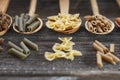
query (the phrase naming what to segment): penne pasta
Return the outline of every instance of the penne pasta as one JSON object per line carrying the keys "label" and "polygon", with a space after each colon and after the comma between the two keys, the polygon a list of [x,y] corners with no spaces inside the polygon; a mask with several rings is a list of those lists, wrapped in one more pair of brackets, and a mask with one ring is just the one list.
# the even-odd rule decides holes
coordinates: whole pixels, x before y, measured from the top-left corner
{"label": "penne pasta", "polygon": [[28,56],[14,48],[12,48],[8,50],[8,53],[13,54],[18,57],[22,59],[24,59]]}
{"label": "penne pasta", "polygon": [[23,49],[25,54],[28,55],[30,54],[30,50],[28,48],[24,43],[23,41],[19,43],[21,44],[20,45]]}
{"label": "penne pasta", "polygon": [[40,22],[38,21],[36,21],[34,22],[28,26],[27,25],[27,30],[30,32],[32,32],[37,29],[37,28],[40,24]]}
{"label": "penne pasta", "polygon": [[98,51],[97,53],[101,55],[102,56],[102,60],[103,59],[115,65],[116,65],[116,63],[113,59],[113,58],[109,56]]}
{"label": "penne pasta", "polygon": [[105,52],[109,52],[109,49],[106,47],[101,43],[97,40],[95,40],[95,43],[102,48]]}
{"label": "penne pasta", "polygon": [[110,44],[110,52],[114,53],[115,51],[115,44]]}
{"label": "penne pasta", "polygon": [[91,23],[89,21],[88,24],[88,28],[92,33],[94,30],[94,29]]}
{"label": "penne pasta", "polygon": [[21,52],[25,51],[24,50],[10,41],[8,41],[8,46],[12,48],[14,48],[19,51]]}
{"label": "penne pasta", "polygon": [[98,53],[96,54],[97,60],[97,64],[99,68],[102,68],[103,67],[102,58],[100,54]]}
{"label": "penne pasta", "polygon": [[103,48],[101,48],[98,44],[97,45],[94,41],[93,46],[96,50],[101,52],[104,53]]}
{"label": "penne pasta", "polygon": [[24,43],[33,49],[37,51],[38,51],[38,45],[26,38],[24,38],[23,41]]}
{"label": "penne pasta", "polygon": [[31,17],[30,18],[26,23],[26,25],[29,25],[36,20],[36,18],[40,15],[36,14]]}
{"label": "penne pasta", "polygon": [[120,62],[120,59],[114,55],[109,52],[109,53],[106,54],[114,59],[113,60],[117,63],[118,62]]}

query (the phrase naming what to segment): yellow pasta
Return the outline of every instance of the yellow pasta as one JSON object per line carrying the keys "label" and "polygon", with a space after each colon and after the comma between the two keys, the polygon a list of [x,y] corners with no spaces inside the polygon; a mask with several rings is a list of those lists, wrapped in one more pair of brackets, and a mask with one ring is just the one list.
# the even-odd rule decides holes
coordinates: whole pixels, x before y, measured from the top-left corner
{"label": "yellow pasta", "polygon": [[56,53],[56,51],[68,51],[72,50],[73,47],[70,45],[69,46],[69,42],[67,46],[67,44],[63,44],[55,43],[54,47],[53,45],[53,49]]}
{"label": "yellow pasta", "polygon": [[76,26],[80,23],[79,14],[75,14],[73,15],[69,14],[65,15],[59,14],[56,16],[52,16],[48,17],[48,20],[47,24],[49,25],[48,28],[62,31],[69,30],[75,28],[76,28]]}
{"label": "yellow pasta", "polygon": [[55,57],[58,58],[64,58],[65,56],[65,52],[61,51],[57,51],[55,54]]}
{"label": "yellow pasta", "polygon": [[45,52],[45,57],[44,55],[45,59],[47,59],[49,61],[53,61],[56,57],[54,53],[50,52]]}
{"label": "yellow pasta", "polygon": [[71,52],[69,52],[65,54],[67,55],[63,58],[73,61],[74,60],[74,56]]}
{"label": "yellow pasta", "polygon": [[[71,41],[72,37],[59,37],[59,41],[60,39],[62,41],[61,45],[60,43],[55,43],[52,48],[54,51],[54,53],[50,52],[45,52],[45,58],[49,61],[51,61],[58,58],[63,58],[73,61],[75,56],[82,56],[82,53],[80,51],[74,50],[73,49],[73,45],[75,45],[75,43]],[[76,16],[77,16],[77,15],[76,14]],[[62,16],[61,15],[61,17],[62,17]]]}
{"label": "yellow pasta", "polygon": [[75,50],[71,50],[70,53],[74,55],[72,56],[82,56],[82,53],[79,51]]}
{"label": "yellow pasta", "polygon": [[63,42],[67,42],[72,40],[72,37],[59,37],[58,39],[62,41]]}

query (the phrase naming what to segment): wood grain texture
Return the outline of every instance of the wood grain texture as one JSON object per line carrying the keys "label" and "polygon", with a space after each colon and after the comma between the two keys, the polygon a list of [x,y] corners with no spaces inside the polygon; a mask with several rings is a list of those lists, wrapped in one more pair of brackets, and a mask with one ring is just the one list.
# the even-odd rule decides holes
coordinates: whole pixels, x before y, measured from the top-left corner
{"label": "wood grain texture", "polygon": [[[15,76],[19,75],[23,76],[27,75],[32,76],[30,75],[45,76],[54,76],[52,75],[61,76],[80,76],[85,77],[83,76],[90,77],[96,77],[94,76],[103,77],[112,77],[116,78],[120,77],[120,71],[119,73],[120,63],[117,65],[113,65],[106,62],[102,63],[104,64],[104,68],[100,70],[97,66],[96,61],[96,49],[95,51],[91,43],[95,40],[98,40],[107,46],[111,43],[115,43],[116,47],[115,54],[116,55],[120,58],[120,30],[119,28],[115,28],[113,32],[107,35],[97,35],[89,33],[84,27],[84,23],[85,21],[84,16],[88,15],[92,15],[92,11],[91,9],[90,2],[87,0],[70,0],[71,2],[70,13],[80,13],[83,21],[81,28],[76,33],[68,35],[57,33],[49,29],[44,25],[42,29],[38,32],[34,34],[30,35],[27,35],[19,34],[13,31],[12,26],[11,28],[3,37],[5,38],[5,42],[3,46],[6,49],[1,53],[0,54],[0,76],[9,76],[7,75]],[[73,37],[73,41],[77,44],[74,47],[74,49],[79,50],[83,53],[83,57],[76,57],[74,61],[70,61],[63,59],[54,60],[53,62],[48,62],[50,61],[45,60],[44,55],[45,51],[52,51],[52,47],[55,42],[59,42],[58,37],[62,37],[65,36],[69,36]],[[7,43],[8,41],[12,41],[18,45],[21,40],[25,37],[33,41],[39,45],[39,52],[31,51],[31,55],[25,60],[20,60],[17,58],[7,53],[8,48]],[[47,21],[46,17],[48,16],[55,15],[59,12],[59,5],[58,0],[38,0],[37,12],[43,20],[45,22]],[[98,4],[100,9],[101,14],[109,18],[110,18],[113,22],[115,17],[120,16],[120,10],[115,0],[98,0]],[[27,13],[29,10],[29,0],[23,0],[25,1],[17,0],[11,0],[10,7],[9,5],[8,13],[12,16],[18,15],[21,13]]]}

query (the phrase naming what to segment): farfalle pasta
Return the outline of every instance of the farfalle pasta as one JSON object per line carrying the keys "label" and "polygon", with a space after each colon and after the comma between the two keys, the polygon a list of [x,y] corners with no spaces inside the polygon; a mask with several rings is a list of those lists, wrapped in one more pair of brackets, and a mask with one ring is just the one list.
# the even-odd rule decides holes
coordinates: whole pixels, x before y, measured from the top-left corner
{"label": "farfalle pasta", "polygon": [[58,39],[62,41],[62,43],[55,43],[52,48],[54,52],[45,52],[45,58],[49,61],[53,61],[54,59],[61,58],[67,59],[73,61],[75,56],[82,56],[82,53],[80,51],[74,50],[73,49],[73,45],[75,45],[75,43],[71,41],[72,37],[59,37]]}
{"label": "farfalle pasta", "polygon": [[56,58],[54,53],[50,52],[45,52],[45,56],[44,54],[45,59],[48,59],[46,60],[51,61],[55,59]]}
{"label": "farfalle pasta", "polygon": [[65,31],[73,29],[77,27],[81,21],[79,18],[79,14],[73,14],[75,15],[70,14],[64,15],[59,13],[57,16],[52,16],[48,17],[48,20],[46,24],[50,25],[46,27],[48,27],[48,28],[60,31]]}

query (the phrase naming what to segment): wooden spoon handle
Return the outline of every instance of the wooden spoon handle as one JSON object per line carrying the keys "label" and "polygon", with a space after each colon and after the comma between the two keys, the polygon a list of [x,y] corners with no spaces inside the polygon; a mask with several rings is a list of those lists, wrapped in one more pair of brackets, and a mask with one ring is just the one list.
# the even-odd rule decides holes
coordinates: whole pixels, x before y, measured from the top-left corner
{"label": "wooden spoon handle", "polygon": [[120,0],[116,0],[118,4],[119,8],[120,6]]}
{"label": "wooden spoon handle", "polygon": [[2,11],[3,4],[4,0],[0,0],[0,11]]}
{"label": "wooden spoon handle", "polygon": [[94,15],[99,15],[99,10],[97,2],[97,0],[90,0],[92,9]]}
{"label": "wooden spoon handle", "polygon": [[33,16],[36,10],[37,2],[37,0],[31,0],[29,12],[30,17],[31,16]]}
{"label": "wooden spoon handle", "polygon": [[3,0],[0,6],[1,8],[0,12],[1,11],[4,13],[6,13],[7,10],[10,2],[10,0]]}
{"label": "wooden spoon handle", "polygon": [[68,14],[69,12],[69,0],[59,0],[60,10],[61,14]]}

